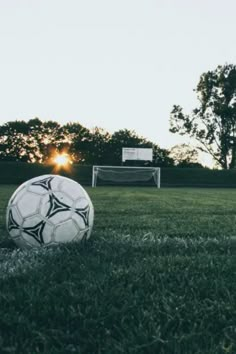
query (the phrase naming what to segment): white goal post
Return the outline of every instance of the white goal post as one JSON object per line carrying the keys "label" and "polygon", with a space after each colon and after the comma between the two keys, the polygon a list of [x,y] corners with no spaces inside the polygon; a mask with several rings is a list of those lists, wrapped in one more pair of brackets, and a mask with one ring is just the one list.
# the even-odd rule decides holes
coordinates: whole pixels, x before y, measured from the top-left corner
{"label": "white goal post", "polygon": [[160,167],[148,167],[114,166],[99,166],[95,165],[97,166],[93,166],[92,177],[92,187],[96,187],[99,182],[103,185],[113,185],[118,184],[129,185],[153,185],[160,189]]}

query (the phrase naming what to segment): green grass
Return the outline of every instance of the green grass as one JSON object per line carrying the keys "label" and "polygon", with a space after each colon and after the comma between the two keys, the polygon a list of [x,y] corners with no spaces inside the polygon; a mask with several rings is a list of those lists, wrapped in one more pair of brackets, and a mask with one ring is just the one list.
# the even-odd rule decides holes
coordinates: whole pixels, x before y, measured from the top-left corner
{"label": "green grass", "polygon": [[96,189],[87,188],[95,208],[95,223],[91,239],[85,244],[72,244],[55,248],[26,251],[17,250],[6,235],[4,215],[7,202],[15,186],[0,186],[0,285],[0,353],[53,353],[116,354],[120,353],[181,354],[195,353],[204,354],[236,353],[236,189],[184,189],[122,188],[100,187]]}

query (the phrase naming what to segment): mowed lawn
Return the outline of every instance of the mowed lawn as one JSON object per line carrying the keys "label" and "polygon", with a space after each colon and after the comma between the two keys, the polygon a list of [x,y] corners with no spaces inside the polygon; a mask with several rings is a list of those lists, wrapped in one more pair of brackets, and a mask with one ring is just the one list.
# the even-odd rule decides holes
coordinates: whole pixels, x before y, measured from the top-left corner
{"label": "mowed lawn", "polygon": [[95,222],[91,239],[85,244],[70,244],[54,248],[25,251],[18,250],[7,236],[5,229],[5,209],[9,198],[16,186],[0,186],[0,353],[53,353],[117,354],[121,353],[180,354],[197,353],[201,354],[236,353],[236,189],[170,189],[111,187],[86,188],[93,202],[95,210]]}

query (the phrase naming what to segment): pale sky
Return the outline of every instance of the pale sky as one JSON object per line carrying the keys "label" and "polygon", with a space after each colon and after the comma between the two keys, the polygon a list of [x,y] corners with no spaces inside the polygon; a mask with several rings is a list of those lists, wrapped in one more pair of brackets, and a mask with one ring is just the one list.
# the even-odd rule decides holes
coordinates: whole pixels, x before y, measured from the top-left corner
{"label": "pale sky", "polygon": [[182,105],[187,113],[197,105],[196,95],[193,91],[202,73],[216,68],[218,64],[236,63],[236,0],[230,0],[0,0],[0,124],[13,120],[27,120],[38,116],[42,120],[55,120],[63,124],[67,122],[78,122],[88,128],[96,126],[103,128],[111,133],[124,128],[135,130],[138,135],[143,136],[165,148],[187,140],[169,132],[169,117],[173,104]]}

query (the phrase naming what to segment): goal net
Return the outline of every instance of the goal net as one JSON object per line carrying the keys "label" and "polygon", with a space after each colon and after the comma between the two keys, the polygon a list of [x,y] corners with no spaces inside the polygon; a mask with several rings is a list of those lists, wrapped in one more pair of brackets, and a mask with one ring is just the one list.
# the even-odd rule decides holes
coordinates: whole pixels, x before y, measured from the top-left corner
{"label": "goal net", "polygon": [[93,166],[92,183],[92,187],[96,187],[98,185],[137,185],[149,186],[147,185],[155,186],[160,189],[160,168],[156,167],[139,167],[117,166]]}

